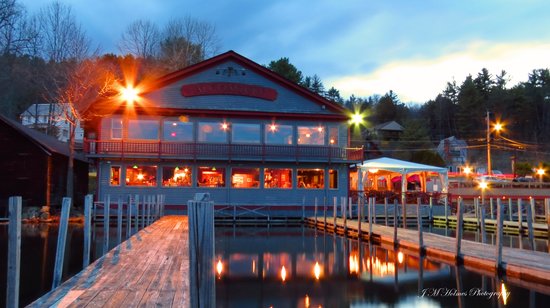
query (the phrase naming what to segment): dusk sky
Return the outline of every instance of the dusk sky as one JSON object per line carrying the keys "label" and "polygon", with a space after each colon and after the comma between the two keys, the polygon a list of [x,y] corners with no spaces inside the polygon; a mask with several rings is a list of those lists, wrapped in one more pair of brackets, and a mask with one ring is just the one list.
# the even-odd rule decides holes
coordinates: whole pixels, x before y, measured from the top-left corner
{"label": "dusk sky", "polygon": [[[120,53],[116,47],[122,33],[131,22],[140,19],[148,19],[162,27],[168,19],[188,16],[214,25],[221,40],[220,52],[233,50],[262,65],[286,56],[305,76],[318,75],[327,89],[334,85],[345,99],[352,94],[363,97],[394,91],[402,102],[423,102],[432,99],[445,88],[447,82],[455,80],[459,85],[469,73],[475,77],[485,66],[493,76],[506,69],[510,78],[509,87],[526,80],[532,69],[550,68],[550,2],[546,0],[430,0],[422,1],[398,0],[386,1],[364,0],[297,0],[293,1],[225,0],[67,0],[62,2],[71,5],[74,13],[96,45],[100,45],[103,52]],[[51,0],[19,0],[32,15]]]}

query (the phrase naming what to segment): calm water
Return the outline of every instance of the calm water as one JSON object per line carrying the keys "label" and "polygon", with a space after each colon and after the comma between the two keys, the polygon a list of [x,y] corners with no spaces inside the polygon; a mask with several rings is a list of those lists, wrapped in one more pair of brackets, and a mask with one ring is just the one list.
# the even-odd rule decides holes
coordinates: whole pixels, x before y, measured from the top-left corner
{"label": "calm water", "polygon": [[[374,306],[475,307],[488,305],[494,307],[502,306],[503,302],[496,292],[500,292],[503,281],[490,277],[485,277],[446,265],[432,262],[362,242],[328,234],[305,227],[274,227],[248,228],[216,227],[216,261],[219,265],[219,273],[216,282],[216,301],[218,307],[353,307]],[[54,225],[22,225],[21,283],[21,305],[28,304],[51,289],[58,227]],[[76,274],[82,267],[82,225],[71,225],[67,237],[67,253],[65,257],[64,279]],[[521,288],[504,281],[505,286],[510,293],[506,306],[550,307],[550,295]],[[5,306],[7,250],[7,224],[0,226],[0,307]],[[97,228],[94,232],[95,243],[92,248],[92,261],[102,254],[102,228]],[[113,227],[110,233],[111,247],[115,247],[116,231]]]}

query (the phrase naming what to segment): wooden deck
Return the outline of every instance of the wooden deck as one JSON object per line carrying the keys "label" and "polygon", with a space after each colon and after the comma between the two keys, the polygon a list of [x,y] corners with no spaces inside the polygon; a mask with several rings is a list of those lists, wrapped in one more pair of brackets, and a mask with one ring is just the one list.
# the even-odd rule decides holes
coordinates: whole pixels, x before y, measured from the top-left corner
{"label": "wooden deck", "polygon": [[187,217],[181,216],[165,216],[158,221],[143,229],[126,241],[114,248],[105,255],[55,289],[46,294],[31,304],[30,307],[132,307],[137,306],[186,307],[190,306],[189,297],[189,279],[188,226]]}
{"label": "wooden deck", "polygon": [[[399,247],[409,253],[418,254],[423,251],[426,257],[432,260],[453,265],[462,264],[469,270],[482,274],[493,276],[497,274],[496,265],[496,246],[470,241],[462,240],[460,258],[456,257],[456,238],[448,237],[431,233],[423,232],[423,246],[421,251],[419,244],[419,233],[415,230],[398,228],[397,236]],[[544,293],[550,293],[550,253],[513,248],[503,247],[503,258],[506,280],[522,285],[527,285]],[[372,241],[394,246],[394,228],[380,225],[373,224],[372,233]],[[344,233],[344,219],[337,218],[335,226],[332,216],[324,224],[324,217],[315,218],[311,217],[306,219],[307,223],[318,228],[330,230],[340,233]],[[358,236],[358,221],[347,219],[347,230],[348,236]],[[367,222],[361,222],[362,238],[369,239],[369,226]]]}

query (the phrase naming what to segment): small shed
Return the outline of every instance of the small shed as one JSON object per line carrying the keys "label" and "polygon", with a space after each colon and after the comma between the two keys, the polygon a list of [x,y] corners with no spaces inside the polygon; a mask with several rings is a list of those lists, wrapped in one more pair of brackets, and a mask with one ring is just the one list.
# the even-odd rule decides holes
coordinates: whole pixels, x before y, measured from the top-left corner
{"label": "small shed", "polygon": [[[363,183],[364,188],[375,190],[381,190],[380,183],[385,183],[386,187],[383,187],[387,190],[395,190],[404,193],[412,190],[426,192],[437,192],[448,193],[448,172],[446,168],[422,164],[385,157],[376,159],[367,160],[360,164],[355,164],[357,169],[362,171],[362,177],[356,181],[358,190],[362,190],[360,182]],[[431,183],[431,189],[428,189],[428,182],[432,181],[438,184]],[[410,187],[410,183],[414,183],[414,188]]]}
{"label": "small shed", "polygon": [[[24,206],[38,207],[59,205],[66,192],[66,183],[69,154],[69,148],[68,144],[38,131],[28,128],[17,122],[4,116],[0,115],[0,164],[0,205],[7,205],[7,199],[11,196],[22,196]],[[85,156],[79,153],[75,153],[74,160],[74,200],[82,200],[88,189],[88,162]]]}

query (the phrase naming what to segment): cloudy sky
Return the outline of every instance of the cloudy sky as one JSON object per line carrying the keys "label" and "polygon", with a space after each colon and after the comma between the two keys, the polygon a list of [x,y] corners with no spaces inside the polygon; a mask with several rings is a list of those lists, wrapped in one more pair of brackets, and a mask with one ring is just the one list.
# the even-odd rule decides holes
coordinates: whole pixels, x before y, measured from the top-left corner
{"label": "cloudy sky", "polygon": [[[474,76],[485,67],[495,76],[502,70],[508,71],[511,86],[527,79],[528,73],[534,69],[550,67],[550,1],[545,0],[273,0],[66,0],[61,2],[71,5],[77,18],[95,43],[100,45],[102,51],[118,53],[117,44],[123,31],[132,22],[139,19],[148,19],[162,26],[170,19],[187,16],[213,24],[221,40],[220,52],[233,50],[262,65],[285,56],[308,77],[316,73],[328,88],[334,85],[346,99],[349,95],[366,96],[394,91],[403,102],[424,102],[433,98],[444,89],[447,82],[455,79],[459,85],[469,73]],[[31,14],[52,0],[19,0]]]}

